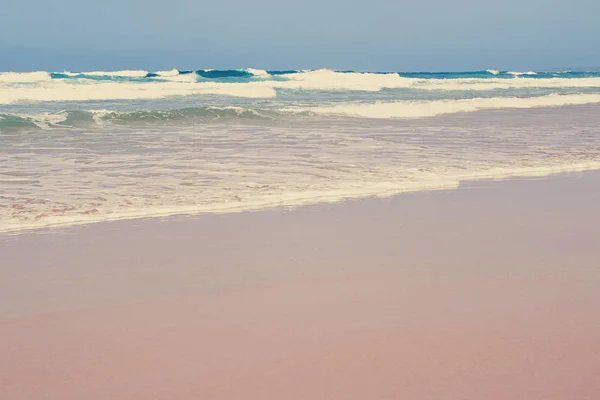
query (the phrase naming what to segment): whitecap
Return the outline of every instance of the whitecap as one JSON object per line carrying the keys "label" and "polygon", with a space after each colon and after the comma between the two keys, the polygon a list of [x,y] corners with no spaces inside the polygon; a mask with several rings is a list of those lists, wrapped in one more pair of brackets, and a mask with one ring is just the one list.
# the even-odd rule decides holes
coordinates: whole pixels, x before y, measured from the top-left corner
{"label": "whitecap", "polygon": [[35,72],[0,72],[0,83],[30,83],[46,81],[52,80],[51,79],[50,73],[43,71],[37,71]]}
{"label": "whitecap", "polygon": [[101,76],[122,77],[145,77],[148,73],[148,71],[142,70],[122,70],[120,71],[97,71],[83,72],[80,74],[91,76]]}

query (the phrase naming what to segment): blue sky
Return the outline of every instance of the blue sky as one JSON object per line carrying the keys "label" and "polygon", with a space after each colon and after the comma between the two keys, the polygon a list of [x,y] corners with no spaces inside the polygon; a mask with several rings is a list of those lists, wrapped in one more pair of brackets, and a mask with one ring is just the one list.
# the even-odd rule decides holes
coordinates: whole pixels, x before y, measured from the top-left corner
{"label": "blue sky", "polygon": [[0,70],[53,70],[203,68],[236,68],[249,67],[274,69],[322,68],[389,71],[509,69],[516,70],[573,67],[600,67],[600,0],[506,0],[495,2],[477,0],[365,1],[317,0],[291,1],[257,0],[250,1],[132,0],[52,0],[4,0],[0,12]]}

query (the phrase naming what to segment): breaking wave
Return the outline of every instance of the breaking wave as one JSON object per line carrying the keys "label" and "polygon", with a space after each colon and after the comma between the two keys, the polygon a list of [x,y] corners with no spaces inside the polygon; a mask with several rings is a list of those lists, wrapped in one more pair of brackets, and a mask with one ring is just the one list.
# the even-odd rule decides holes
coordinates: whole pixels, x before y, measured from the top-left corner
{"label": "breaking wave", "polygon": [[144,110],[124,111],[97,109],[99,110],[75,110],[33,115],[13,114],[0,114],[0,131],[42,129],[65,127],[77,128],[88,127],[103,127],[109,124],[126,126],[145,125],[191,124],[204,122],[235,121],[281,120],[292,117],[312,118],[317,116],[332,117],[336,116],[385,119],[428,118],[446,114],[466,113],[484,110],[554,107],[573,105],[600,104],[600,94],[552,95],[523,98],[508,97],[482,98],[452,100],[406,101],[363,103],[338,103],[309,107],[257,108],[234,106],[218,107],[214,106],[192,107],[164,110]]}
{"label": "breaking wave", "polygon": [[527,98],[480,98],[453,100],[416,101],[408,101],[344,104],[307,108],[289,108],[285,111],[303,113],[310,112],[316,114],[346,116],[368,118],[420,118],[448,114],[473,112],[483,110],[555,107],[573,105],[595,104],[600,103],[600,94],[592,94],[588,95],[551,95]]}
{"label": "breaking wave", "polygon": [[0,72],[0,84],[13,83],[24,83],[39,82],[48,81],[52,79],[51,74],[47,72],[39,71],[41,72],[27,72],[23,73],[11,72]]}

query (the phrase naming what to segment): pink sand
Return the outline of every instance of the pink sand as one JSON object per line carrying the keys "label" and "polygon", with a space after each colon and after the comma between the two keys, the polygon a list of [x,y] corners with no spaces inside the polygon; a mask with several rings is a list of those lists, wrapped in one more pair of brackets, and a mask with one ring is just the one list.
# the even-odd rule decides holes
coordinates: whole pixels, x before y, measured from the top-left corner
{"label": "pink sand", "polygon": [[0,400],[191,399],[364,400],[377,399],[478,400],[599,399],[600,390],[600,173],[589,173],[582,177],[476,183],[462,190],[404,195],[388,200],[367,200],[299,208],[294,210],[108,223],[68,229],[58,233],[0,237]]}

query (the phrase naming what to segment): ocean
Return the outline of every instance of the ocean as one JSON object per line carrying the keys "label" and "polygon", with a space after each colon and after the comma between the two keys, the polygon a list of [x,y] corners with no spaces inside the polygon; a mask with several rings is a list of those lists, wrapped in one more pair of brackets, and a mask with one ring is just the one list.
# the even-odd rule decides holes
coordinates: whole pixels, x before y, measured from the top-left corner
{"label": "ocean", "polygon": [[422,72],[412,73],[317,70],[266,71],[258,69],[173,71],[125,71],[0,73],[0,232],[17,232],[33,229],[123,219],[184,214],[217,213],[295,206],[355,198],[393,195],[401,192],[455,188],[464,180],[547,175],[560,172],[600,169],[600,71],[516,72],[494,70],[444,73]]}

